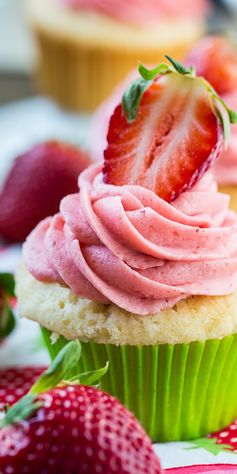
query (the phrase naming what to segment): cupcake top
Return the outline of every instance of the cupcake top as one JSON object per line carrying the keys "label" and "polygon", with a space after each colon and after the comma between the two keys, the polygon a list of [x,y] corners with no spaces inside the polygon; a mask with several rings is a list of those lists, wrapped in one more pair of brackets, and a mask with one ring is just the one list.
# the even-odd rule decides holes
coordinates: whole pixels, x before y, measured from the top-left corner
{"label": "cupcake top", "polygon": [[[124,95],[123,102],[115,110],[110,122],[104,165],[93,165],[81,174],[79,181],[80,192],[62,199],[59,214],[40,223],[24,243],[23,254],[27,268],[37,280],[66,284],[75,294],[103,303],[114,303],[125,310],[141,315],[156,313],[191,295],[226,295],[237,289],[237,215],[228,209],[229,197],[217,192],[216,185],[210,172],[204,173],[221,152],[224,140],[223,129],[227,134],[228,128],[227,112],[234,121],[235,115],[231,111],[220,109],[216,112],[218,98],[203,80],[195,77],[192,68],[186,69],[173,61],[173,66],[161,65],[152,71],[140,68],[143,77],[131,85]],[[222,112],[222,122],[218,118]]]}
{"label": "cupcake top", "polygon": [[207,0],[196,0],[191,2],[187,0],[181,0],[178,2],[173,2],[173,0],[131,0],[133,1],[122,0],[59,0],[76,11],[81,10],[90,11],[94,11],[113,18],[119,21],[131,24],[144,25],[156,22],[159,19],[163,17],[178,17],[183,16],[192,17],[204,15],[207,11]]}

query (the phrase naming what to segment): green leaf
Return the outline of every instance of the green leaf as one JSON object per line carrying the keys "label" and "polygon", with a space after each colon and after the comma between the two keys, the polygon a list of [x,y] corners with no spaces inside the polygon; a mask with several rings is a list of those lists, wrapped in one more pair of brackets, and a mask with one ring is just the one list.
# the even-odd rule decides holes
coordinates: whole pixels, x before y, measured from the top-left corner
{"label": "green leaf", "polygon": [[77,340],[73,340],[64,346],[58,354],[50,366],[38,379],[32,387],[29,393],[32,394],[38,394],[51,389],[58,385],[62,381],[67,379],[69,374],[77,364],[80,358],[81,354],[81,343]]}
{"label": "green leaf", "polygon": [[105,366],[101,368],[91,371],[82,373],[77,376],[73,377],[70,381],[78,381],[78,383],[86,385],[91,385],[93,384],[106,374],[107,370],[108,372],[109,362],[107,361]]}
{"label": "green leaf", "polygon": [[151,85],[152,81],[148,81],[144,79],[138,79],[133,82],[125,92],[122,99],[122,104],[123,110],[127,120],[129,123],[133,121],[136,117],[138,108],[140,104],[142,97],[144,93],[148,88]]}
{"label": "green leaf", "polygon": [[184,66],[179,62],[175,60],[171,57],[169,55],[165,55],[165,56],[172,65],[175,71],[183,75],[190,75],[195,76],[195,70],[193,66],[187,68]]}
{"label": "green leaf", "polygon": [[35,410],[39,408],[43,405],[43,401],[36,401],[36,396],[32,394],[28,394],[22,398],[10,408],[8,410],[6,413],[4,418],[0,420],[0,428],[2,428],[6,426],[18,423],[24,420],[30,416]]}
{"label": "green leaf", "polygon": [[6,298],[4,296],[3,299],[2,306],[0,300],[0,339],[2,339],[9,335],[11,333],[15,326],[15,318],[12,311],[10,306]]}
{"label": "green leaf", "polygon": [[213,437],[215,438],[200,438],[192,441],[192,446],[187,448],[186,449],[186,450],[197,449],[204,449],[214,455],[218,455],[219,453],[223,451],[228,451],[229,453],[233,452],[231,450],[231,446],[227,444],[225,444],[217,443],[217,438]]}
{"label": "green leaf", "polygon": [[140,63],[138,69],[140,74],[143,79],[148,80],[152,80],[156,78],[158,74],[163,75],[167,74],[167,73],[171,72],[170,68],[167,64],[163,63],[161,63],[157,66],[154,68],[150,70]]}
{"label": "green leaf", "polygon": [[236,112],[233,110],[229,108],[228,109],[229,118],[231,123],[232,124],[236,124],[237,122],[237,112]]}
{"label": "green leaf", "polygon": [[14,276],[10,273],[0,273],[0,289],[3,288],[9,296],[15,296],[15,285]]}
{"label": "green leaf", "polygon": [[234,110],[230,109],[223,99],[219,96],[215,90],[208,81],[203,78],[199,78],[199,80],[203,83],[210,95],[214,102],[214,107],[215,111],[219,117],[223,130],[225,142],[228,143],[231,133],[230,124],[232,124],[237,123],[237,114]]}

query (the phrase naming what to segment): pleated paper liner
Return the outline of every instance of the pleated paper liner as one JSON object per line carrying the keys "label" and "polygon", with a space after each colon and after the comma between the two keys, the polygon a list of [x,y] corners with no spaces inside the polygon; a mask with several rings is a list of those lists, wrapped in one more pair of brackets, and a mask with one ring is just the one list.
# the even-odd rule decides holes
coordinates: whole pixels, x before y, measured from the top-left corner
{"label": "pleated paper liner", "polygon": [[[217,431],[231,423],[237,416],[237,334],[223,338],[185,344],[146,346],[118,346],[106,344],[89,343],[82,343],[82,356],[78,366],[79,371],[87,371],[104,366],[107,360],[110,364],[108,372],[100,381],[100,388],[115,396],[135,414],[153,441],[164,441],[187,440],[201,437],[209,433]],[[43,328],[43,336],[52,359],[68,341],[61,336],[56,343],[52,344],[50,338],[51,332]]]}
{"label": "pleated paper liner", "polygon": [[92,111],[104,100],[111,94],[117,84],[124,79],[131,70],[137,67],[138,60],[148,64],[156,64],[165,58],[163,54],[168,53],[177,59],[181,59],[201,32],[197,32],[196,37],[190,38],[190,43],[174,45],[167,51],[157,45],[157,49],[152,51],[148,48],[143,50],[139,48],[116,48],[106,44],[104,48],[100,45],[89,45],[75,37],[75,41],[69,38],[49,33],[48,31],[34,25],[33,27],[37,42],[39,53],[38,75],[37,78],[39,86],[43,93],[51,97],[64,107],[74,110],[85,111]]}

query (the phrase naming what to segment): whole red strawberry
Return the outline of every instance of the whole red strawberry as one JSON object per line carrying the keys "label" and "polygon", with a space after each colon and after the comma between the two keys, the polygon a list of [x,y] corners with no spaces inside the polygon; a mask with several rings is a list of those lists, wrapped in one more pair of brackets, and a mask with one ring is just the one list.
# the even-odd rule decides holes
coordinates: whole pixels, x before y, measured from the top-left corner
{"label": "whole red strawberry", "polygon": [[189,53],[186,59],[186,64],[195,66],[197,74],[206,78],[212,85],[218,93],[222,95],[233,92],[237,87],[237,46],[228,38],[220,36],[209,36],[200,40]]}
{"label": "whole red strawberry", "polygon": [[80,172],[88,166],[90,162],[88,155],[86,153],[71,145],[55,141],[51,141],[37,145],[16,159],[10,171],[0,192],[0,236],[9,241],[23,241],[29,233],[39,221],[48,216],[52,215],[58,211],[60,200],[66,195],[78,191],[77,179]]}
{"label": "whole red strawberry", "polygon": [[161,64],[150,71],[140,64],[139,71],[142,77],[132,83],[123,96],[122,104],[117,106],[111,118],[107,137],[108,145],[104,153],[104,162],[103,173],[105,182],[115,185],[140,185],[151,190],[165,200],[169,202],[176,198],[179,194],[192,186],[218,157],[223,149],[224,142],[223,137],[228,135],[229,129],[229,120],[234,123],[237,119],[237,115],[226,106],[207,82],[202,78],[196,76],[193,67],[187,68],[167,56],[172,65]]}
{"label": "whole red strawberry", "polygon": [[[160,474],[161,470],[159,462],[153,450],[150,440],[132,414],[113,397],[92,387],[81,385],[75,382],[63,383],[52,389],[56,377],[57,383],[73,365],[71,360],[72,356],[75,363],[80,353],[79,342],[73,341],[63,348],[64,355],[60,354],[51,366],[32,388],[30,392],[11,408],[7,412],[0,424],[0,474],[33,474],[75,474],[79,473],[98,474]],[[91,383],[106,371],[103,369],[89,375]],[[80,380],[84,379],[89,374],[81,374]]]}

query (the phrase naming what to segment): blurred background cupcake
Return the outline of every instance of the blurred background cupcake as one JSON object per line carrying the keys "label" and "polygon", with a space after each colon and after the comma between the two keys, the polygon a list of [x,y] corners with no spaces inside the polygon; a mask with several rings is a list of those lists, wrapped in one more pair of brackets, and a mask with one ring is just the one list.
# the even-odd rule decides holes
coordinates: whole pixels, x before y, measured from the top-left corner
{"label": "blurred background cupcake", "polygon": [[174,2],[170,0],[134,0],[130,2],[123,0],[30,0],[28,9],[29,17],[36,40],[39,54],[38,71],[38,79],[41,90],[46,94],[52,97],[61,105],[71,109],[87,111],[92,110],[104,99],[110,94],[114,87],[136,64],[138,60],[148,64],[157,63],[167,51],[176,58],[181,58],[193,42],[197,40],[204,32],[204,20],[209,10],[207,0],[199,0]]}

